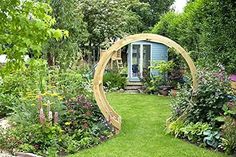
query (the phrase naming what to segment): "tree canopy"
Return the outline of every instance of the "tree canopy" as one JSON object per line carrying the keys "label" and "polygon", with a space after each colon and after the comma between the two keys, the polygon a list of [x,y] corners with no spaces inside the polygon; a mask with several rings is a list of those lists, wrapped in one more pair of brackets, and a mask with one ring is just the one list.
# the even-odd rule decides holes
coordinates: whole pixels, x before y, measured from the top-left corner
{"label": "tree canopy", "polygon": [[58,0],[51,0],[50,6],[53,8],[52,15],[56,20],[56,22],[53,27],[56,29],[57,28],[61,29],[65,29],[69,31],[69,37],[58,41],[54,39],[50,39],[49,42],[46,47],[46,53],[49,65],[58,65],[62,68],[64,69],[72,66],[76,59],[80,57],[81,55],[81,47],[85,44],[86,44],[88,36],[87,27],[86,23],[83,20],[83,15],[81,9],[80,7],[79,9],[79,1],[77,0],[68,0],[64,1]]}
{"label": "tree canopy", "polygon": [[[194,0],[196,1],[189,2],[185,9],[184,13],[178,14],[173,12],[169,12],[162,16],[160,21],[156,25],[151,32],[164,35],[173,39],[177,41],[182,45],[186,47],[196,61],[203,66],[213,65],[213,64],[218,63],[223,64],[226,68],[229,73],[235,73],[236,71],[235,64],[236,66],[236,38],[235,40],[236,32],[235,26],[236,20],[236,2],[231,0],[222,1],[216,0]],[[213,67],[215,66],[208,66]]]}
{"label": "tree canopy", "polygon": [[[43,45],[49,38],[55,38],[57,39],[62,38],[63,34],[62,30],[56,29],[51,28],[55,24],[55,20],[49,15],[52,11],[52,9],[48,3],[41,2],[37,2],[29,0],[24,1],[18,0],[2,0],[0,7],[0,21],[1,19],[0,28],[0,50],[1,54],[7,54],[9,59],[23,59],[22,56],[30,52],[34,54],[35,56],[39,56],[41,53]],[[67,34],[66,30],[64,33]]]}

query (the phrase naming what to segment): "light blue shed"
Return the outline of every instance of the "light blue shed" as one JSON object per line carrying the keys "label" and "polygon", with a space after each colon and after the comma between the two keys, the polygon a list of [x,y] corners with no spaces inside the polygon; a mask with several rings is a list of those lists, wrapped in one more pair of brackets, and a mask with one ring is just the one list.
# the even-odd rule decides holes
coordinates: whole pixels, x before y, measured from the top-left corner
{"label": "light blue shed", "polygon": [[[127,53],[128,59],[127,58],[128,64],[128,80],[131,82],[139,82],[141,77],[143,76],[143,71],[153,64],[154,62],[159,61],[168,61],[168,47],[160,43],[156,43],[147,41],[137,41],[139,42],[135,42],[128,45],[128,49]],[[151,74],[155,76],[156,75],[158,75],[158,71],[151,70]]]}

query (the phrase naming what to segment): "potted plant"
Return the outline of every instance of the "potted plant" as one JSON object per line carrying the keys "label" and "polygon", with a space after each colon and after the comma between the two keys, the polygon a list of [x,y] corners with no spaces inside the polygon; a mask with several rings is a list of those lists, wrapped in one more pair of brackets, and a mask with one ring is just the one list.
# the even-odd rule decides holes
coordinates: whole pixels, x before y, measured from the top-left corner
{"label": "potted plant", "polygon": [[157,70],[159,72],[159,76],[157,76],[158,80],[158,87],[157,87],[159,95],[160,94],[166,96],[168,95],[170,90],[171,90],[171,88],[168,77],[167,76],[168,72],[170,72],[174,67],[175,63],[172,61],[158,61],[160,62],[155,62],[150,68],[154,70]]}

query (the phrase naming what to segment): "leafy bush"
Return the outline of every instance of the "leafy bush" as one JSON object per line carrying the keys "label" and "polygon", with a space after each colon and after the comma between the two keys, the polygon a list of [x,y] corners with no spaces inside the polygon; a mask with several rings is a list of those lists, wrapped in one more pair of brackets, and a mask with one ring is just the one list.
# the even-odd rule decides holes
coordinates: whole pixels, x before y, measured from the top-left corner
{"label": "leafy bush", "polygon": [[92,89],[91,87],[92,83],[85,77],[83,76],[85,75],[78,70],[73,70],[69,69],[62,71],[58,70],[60,69],[53,68],[55,69],[50,70],[49,83],[51,86],[55,86],[57,91],[62,94],[65,99],[74,98],[76,98],[77,95],[82,94],[91,99],[92,99]]}
{"label": "leafy bush", "polygon": [[103,133],[108,132],[110,132],[108,128],[103,126],[109,126],[105,120],[104,122],[103,116],[99,110],[98,106],[97,106],[92,102],[82,95],[80,95],[75,99],[71,99],[67,101],[66,100],[65,106],[66,104],[66,112],[61,116],[62,120],[60,124],[66,132],[70,134],[74,134],[74,131],[78,130],[83,131],[83,130],[91,132],[91,134],[99,139],[103,137],[102,136],[106,137],[105,133],[103,136]]}
{"label": "leafy bush", "polygon": [[193,143],[198,143],[203,142],[203,138],[204,132],[210,129],[211,129],[209,125],[210,124],[205,123],[201,123],[199,122],[195,124],[194,123],[190,123],[180,129],[180,130],[182,133],[184,138],[186,138],[190,141],[195,142]]}
{"label": "leafy bush", "polygon": [[32,60],[27,63],[27,66],[22,66],[22,68],[18,69],[17,68],[14,72],[12,71],[11,73],[7,73],[2,77],[0,85],[0,107],[1,105],[0,114],[0,118],[1,116],[5,116],[9,113],[12,112],[13,108],[18,105],[20,106],[21,105],[20,98],[24,97],[30,94],[36,95],[37,94],[45,91],[47,86],[47,73],[48,75],[47,65],[46,61],[42,60]]}
{"label": "leafy bush", "polygon": [[144,87],[144,92],[150,94],[152,94],[158,91],[158,87],[162,84],[163,81],[161,77],[157,76],[153,76],[150,72],[150,69],[145,69],[143,72],[143,76],[144,77],[140,78],[143,83]]}
{"label": "leafy bush", "polygon": [[[235,2],[230,0],[218,1],[220,0],[195,0],[188,3],[183,13],[179,14],[172,11],[168,12],[162,16],[160,20],[152,30],[153,33],[160,34],[168,37],[176,41],[186,48],[191,54],[191,55],[196,62],[203,67],[215,68],[211,65],[214,65],[219,62],[225,66],[228,73],[236,73],[235,63],[236,64],[236,43],[234,27],[235,23],[236,15],[233,13],[236,11]],[[224,44],[221,43],[224,41]]]}
{"label": "leafy bush", "polygon": [[[168,80],[166,76],[168,72],[170,72],[173,68],[175,64],[171,61],[165,62],[167,61],[157,61],[159,62],[154,62],[152,66],[151,65],[148,69],[144,69],[143,73],[143,77],[141,78],[140,78],[143,83],[144,87],[144,92],[147,93],[152,93],[152,94],[158,91],[160,87],[164,85],[168,85]],[[159,75],[153,75],[150,71],[153,70],[159,73],[157,74]]]}
{"label": "leafy bush", "polygon": [[[113,130],[100,112],[92,97],[91,82],[78,70],[62,70],[55,68],[48,69],[46,62],[39,60],[35,60],[30,62],[28,66],[18,70],[14,73],[5,76],[2,80],[0,96],[0,105],[5,107],[0,109],[0,116],[10,115],[8,118],[12,126],[9,130],[0,132],[0,148],[12,151],[20,151],[36,153],[40,155],[55,156],[59,154],[75,153],[80,149],[88,148],[98,144],[107,139],[113,135]],[[18,76],[20,79],[19,83],[16,81]]]}
{"label": "leafy bush", "polygon": [[58,151],[59,144],[62,139],[62,135],[63,131],[59,126],[52,126],[48,124],[44,125],[36,124],[32,124],[34,125],[26,126],[20,125],[11,129],[12,130],[6,133],[1,133],[0,143],[0,147],[6,149],[11,150],[11,152],[15,151],[19,151],[35,153],[43,155],[48,154],[48,148],[55,147]]}
{"label": "leafy bush", "polygon": [[9,94],[13,95],[17,97],[24,96],[26,93],[31,92],[37,93],[39,92],[43,92],[44,89],[45,91],[47,80],[46,76],[47,78],[48,71],[47,62],[43,60],[30,60],[26,65],[21,68],[16,70],[9,74],[6,73],[2,78],[2,82],[0,85],[0,89],[1,93],[5,94]]}
{"label": "leafy bush", "polygon": [[194,103],[192,105],[191,109],[189,109],[189,117],[188,115],[189,121],[195,122],[199,122],[198,121],[211,123],[212,125],[216,125],[217,121],[215,120],[217,116],[219,116],[223,114],[224,113],[222,108],[229,100],[227,96],[228,92],[231,90],[230,87],[229,82],[223,72],[214,73],[208,72],[204,70],[204,71],[199,72],[199,84],[197,89],[194,94],[193,92],[193,96],[192,98]]}
{"label": "leafy bush", "polygon": [[175,120],[182,115],[183,115],[186,109],[189,105],[193,103],[191,98],[192,96],[192,89],[191,89],[186,86],[185,86],[179,90],[176,97],[175,98],[171,103],[172,113],[171,119],[174,120]]}
{"label": "leafy bush", "polygon": [[31,60],[27,65],[9,74],[4,75],[0,84],[0,106],[3,106],[0,110],[0,117],[5,116],[10,112],[11,112],[14,107],[20,104],[19,100],[23,98],[35,100],[36,95],[37,97],[40,93],[48,97],[58,95],[63,99],[75,98],[78,94],[82,94],[92,99],[92,89],[91,87],[92,83],[78,70],[72,70],[68,69],[63,71],[57,68],[49,68],[46,61],[42,60]]}
{"label": "leafy bush", "polygon": [[187,123],[182,120],[179,119],[171,123],[167,126],[167,133],[170,134],[174,135],[176,137],[182,138],[194,143],[201,145],[203,145],[203,143],[207,146],[213,147],[214,148],[218,148],[220,145],[221,141],[221,137],[219,131],[213,131],[213,129],[209,124],[205,123],[198,122],[194,124],[195,123]]}
{"label": "leafy bush", "polygon": [[226,152],[226,153],[231,154],[232,154],[236,153],[236,119],[230,118],[232,117],[226,117],[225,120],[225,122],[222,128],[223,136],[223,145]]}
{"label": "leafy bush", "polygon": [[[43,97],[39,98],[38,106],[32,105],[28,105],[31,103],[22,104],[22,107],[17,109],[18,111],[11,119],[13,126],[10,130],[0,133],[0,148],[5,149],[12,151],[23,151],[35,153],[42,155],[53,153],[57,154],[60,153],[74,153],[81,149],[88,148],[98,144],[106,140],[113,135],[113,130],[99,111],[98,107],[94,103],[90,101],[84,96],[78,96],[75,100],[71,99],[67,101],[63,107],[59,104],[44,104]],[[55,113],[57,113],[57,118]]]}
{"label": "leafy bush", "polygon": [[[203,143],[207,146],[209,146],[215,149],[219,149],[223,148],[228,152],[233,153],[235,150],[235,137],[231,134],[235,134],[235,124],[236,106],[234,100],[228,95],[232,93],[229,82],[222,66],[219,71],[215,71],[211,72],[206,70],[200,70],[198,74],[198,87],[196,91],[192,91],[192,89],[188,87],[181,89],[172,103],[172,115],[167,125],[168,133],[174,134],[177,137],[187,139],[192,142],[198,144],[202,145]],[[229,118],[225,118],[226,115]],[[224,124],[222,128],[220,127]]]}
{"label": "leafy bush", "polygon": [[224,104],[225,104],[230,100],[227,96],[228,92],[231,90],[229,84],[229,83],[223,73],[223,72],[218,73],[214,72],[210,72],[206,70],[201,70],[203,71],[199,71],[199,75],[198,86],[197,90],[192,93],[190,89],[186,91],[182,90],[180,92],[175,100],[172,105],[173,111],[173,118],[180,116],[182,114],[187,111],[187,120],[190,122],[196,123],[198,122],[209,123],[214,126],[217,126],[217,122],[216,118],[224,113],[223,108]]}
{"label": "leafy bush", "polygon": [[12,107],[17,105],[18,104],[18,100],[16,96],[15,98],[15,96],[10,94],[6,94],[0,93],[0,119],[4,117],[8,116],[8,114],[12,112]]}
{"label": "leafy bush", "polygon": [[110,71],[106,73],[105,74],[103,78],[104,85],[108,90],[112,90],[123,89],[125,86],[127,81],[125,76],[124,78],[120,73],[119,75],[119,72],[114,71]]}
{"label": "leafy bush", "polygon": [[220,144],[221,138],[220,140],[221,136],[219,131],[217,131],[207,130],[203,132],[203,135],[207,137],[204,137],[203,141],[205,144],[210,146],[214,148],[218,148]]}

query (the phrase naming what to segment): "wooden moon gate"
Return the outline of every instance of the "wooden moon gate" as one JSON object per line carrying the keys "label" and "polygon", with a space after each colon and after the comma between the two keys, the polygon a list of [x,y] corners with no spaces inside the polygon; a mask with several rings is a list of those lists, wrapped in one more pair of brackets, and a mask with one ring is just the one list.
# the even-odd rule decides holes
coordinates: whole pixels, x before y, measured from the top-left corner
{"label": "wooden moon gate", "polygon": [[189,67],[191,72],[193,84],[192,85],[194,91],[197,87],[196,68],[191,58],[185,50],[178,44],[172,40],[166,37],[158,35],[152,34],[135,34],[137,35],[132,35],[120,40],[116,42],[105,52],[103,56],[100,60],[96,68],[94,76],[93,86],[93,90],[95,98],[96,101],[102,113],[105,117],[108,122],[116,128],[116,132],[118,133],[120,131],[121,127],[121,116],[116,113],[110,105],[106,97],[103,87],[103,77],[106,66],[114,53],[118,50],[127,45],[134,42],[139,41],[147,41],[164,44],[165,45],[176,50],[176,53],[182,55]]}

